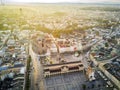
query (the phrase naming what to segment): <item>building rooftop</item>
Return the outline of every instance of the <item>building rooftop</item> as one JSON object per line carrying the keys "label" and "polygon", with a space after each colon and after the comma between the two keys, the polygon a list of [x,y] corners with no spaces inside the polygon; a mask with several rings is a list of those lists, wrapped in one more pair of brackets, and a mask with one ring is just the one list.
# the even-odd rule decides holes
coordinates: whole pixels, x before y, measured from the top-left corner
{"label": "building rooftop", "polygon": [[112,61],[112,62],[108,63],[107,62],[104,66],[106,70],[120,81],[120,58],[118,58],[113,60]]}

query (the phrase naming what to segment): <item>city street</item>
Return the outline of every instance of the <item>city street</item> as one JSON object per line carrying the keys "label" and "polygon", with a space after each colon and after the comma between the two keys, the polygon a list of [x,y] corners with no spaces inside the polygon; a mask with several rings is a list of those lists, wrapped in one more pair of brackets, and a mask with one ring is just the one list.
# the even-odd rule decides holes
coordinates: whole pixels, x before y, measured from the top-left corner
{"label": "city street", "polygon": [[42,74],[43,76],[42,72],[43,74],[42,70],[43,70],[39,60],[38,55],[34,53],[32,49],[32,45],[30,43],[29,51],[30,49],[30,54],[32,59],[33,67],[32,73],[33,73],[31,76],[31,90],[34,90],[32,89],[37,90],[44,90],[43,87],[43,78]]}

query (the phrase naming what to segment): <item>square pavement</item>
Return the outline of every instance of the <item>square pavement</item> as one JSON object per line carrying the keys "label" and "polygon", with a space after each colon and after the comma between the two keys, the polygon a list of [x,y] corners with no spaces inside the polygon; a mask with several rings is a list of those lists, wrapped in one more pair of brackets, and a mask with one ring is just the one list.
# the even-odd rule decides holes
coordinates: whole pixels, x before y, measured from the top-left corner
{"label": "square pavement", "polygon": [[[112,90],[112,89],[105,87],[105,83],[102,79],[94,81],[95,82],[88,82],[85,76],[82,71],[81,72],[77,72],[64,74],[52,76],[45,78],[45,83],[44,81],[45,89],[46,90],[83,90],[83,84],[87,85],[86,86],[86,89],[84,90]],[[94,89],[92,86],[94,83]],[[98,87],[99,84],[101,87]]]}

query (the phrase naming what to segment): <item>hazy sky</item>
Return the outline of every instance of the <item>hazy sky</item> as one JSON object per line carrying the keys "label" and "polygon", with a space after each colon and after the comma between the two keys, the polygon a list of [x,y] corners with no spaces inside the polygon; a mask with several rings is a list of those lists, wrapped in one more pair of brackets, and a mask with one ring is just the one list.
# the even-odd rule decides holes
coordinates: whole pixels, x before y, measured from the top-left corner
{"label": "hazy sky", "polygon": [[49,3],[62,2],[74,2],[87,3],[93,3],[106,2],[113,3],[111,2],[118,3],[119,2],[120,4],[120,0],[7,0],[7,1],[12,2],[16,1],[14,2],[38,2],[45,3]]}

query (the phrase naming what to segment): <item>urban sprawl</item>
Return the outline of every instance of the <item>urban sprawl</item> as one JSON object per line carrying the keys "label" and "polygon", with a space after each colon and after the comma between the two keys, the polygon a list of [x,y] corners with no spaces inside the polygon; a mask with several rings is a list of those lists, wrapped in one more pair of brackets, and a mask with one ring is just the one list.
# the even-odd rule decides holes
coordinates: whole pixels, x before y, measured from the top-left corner
{"label": "urban sprawl", "polygon": [[79,4],[74,5],[63,4],[59,5],[53,4],[41,4],[36,5],[32,5],[20,6],[22,5],[14,6],[10,5],[0,6],[0,90],[120,90],[120,7],[112,5],[85,5]]}

